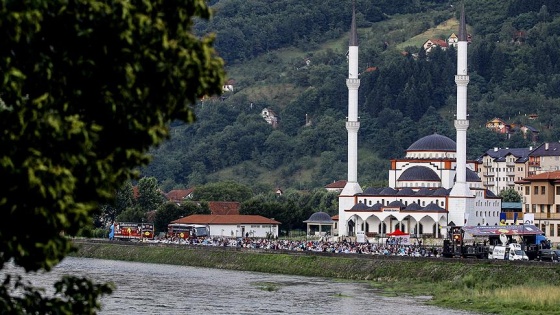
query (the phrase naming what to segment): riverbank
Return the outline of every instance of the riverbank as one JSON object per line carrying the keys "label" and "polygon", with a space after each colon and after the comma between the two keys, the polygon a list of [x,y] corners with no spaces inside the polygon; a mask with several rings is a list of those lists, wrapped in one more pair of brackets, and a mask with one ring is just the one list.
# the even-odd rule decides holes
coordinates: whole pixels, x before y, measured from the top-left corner
{"label": "riverbank", "polygon": [[499,314],[560,314],[560,290],[557,286],[560,282],[560,264],[531,262],[522,263],[499,261],[385,256],[311,253],[307,252],[280,252],[260,251],[223,247],[169,246],[136,244],[124,242],[100,242],[76,241],[78,251],[71,256],[130,261],[250,271],[369,281],[372,286],[382,289],[386,295],[428,295],[434,297],[426,303],[452,308],[480,312]]}

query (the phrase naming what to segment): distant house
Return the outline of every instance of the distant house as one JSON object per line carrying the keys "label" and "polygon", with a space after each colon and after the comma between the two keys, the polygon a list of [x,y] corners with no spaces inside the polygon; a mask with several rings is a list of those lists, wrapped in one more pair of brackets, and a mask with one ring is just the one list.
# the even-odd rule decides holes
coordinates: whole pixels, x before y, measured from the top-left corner
{"label": "distant house", "polygon": [[496,132],[505,134],[510,132],[510,130],[511,126],[501,119],[499,118],[494,118],[486,123],[486,128],[492,130]]}
{"label": "distant house", "polygon": [[194,188],[191,188],[187,189],[178,189],[172,190],[165,194],[164,194],[166,198],[169,202],[173,202],[179,204],[183,203],[183,202],[192,198],[194,190]]}
{"label": "distant house", "polygon": [[447,40],[448,46],[453,47],[457,47],[458,41],[458,36],[454,33],[452,33],[448,38]]}
{"label": "distant house", "polygon": [[325,186],[326,190],[332,192],[336,192],[341,193],[344,188],[347,182],[346,180],[339,180]]}
{"label": "distant house", "polygon": [[430,53],[435,47],[439,47],[443,50],[445,50],[448,48],[448,44],[446,40],[440,39],[428,39],[423,45],[423,49],[424,49],[426,53]]}
{"label": "distant house", "polygon": [[278,116],[274,111],[267,108],[265,108],[261,111],[261,115],[265,121],[274,127],[277,127],[278,123]]}
{"label": "distant house", "polygon": [[525,31],[519,30],[517,30],[513,32],[513,33],[511,42],[517,44],[521,44],[525,42],[526,40],[527,35]]}
{"label": "distant house", "polygon": [[171,222],[171,223],[192,224],[206,225],[208,227],[210,236],[215,237],[258,237],[263,238],[269,236],[276,238],[278,236],[279,226],[281,222],[258,215],[217,215],[213,214],[209,215],[199,214],[194,214]]}
{"label": "distant house", "polygon": [[533,142],[537,142],[539,137],[539,130],[536,129],[536,128],[526,125],[520,127],[520,131],[523,133],[523,137],[526,139],[530,139]]}
{"label": "distant house", "polygon": [[232,92],[234,91],[234,87],[235,81],[231,79],[230,79],[223,85],[222,90],[224,92]]}

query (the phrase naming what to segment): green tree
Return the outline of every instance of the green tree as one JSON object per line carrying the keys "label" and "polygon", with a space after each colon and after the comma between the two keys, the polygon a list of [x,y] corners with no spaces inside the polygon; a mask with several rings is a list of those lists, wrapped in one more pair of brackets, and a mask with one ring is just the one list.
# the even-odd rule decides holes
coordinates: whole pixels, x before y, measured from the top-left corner
{"label": "green tree", "polygon": [[253,194],[251,189],[248,186],[234,182],[228,182],[211,183],[203,186],[197,187],[193,193],[193,200],[204,201],[233,201],[242,202],[251,198]]}
{"label": "green tree", "polygon": [[[5,105],[0,107],[0,145],[3,149],[0,153],[0,211],[5,215],[0,222],[0,269],[9,261],[27,271],[50,270],[72,250],[71,236],[89,224],[100,203],[109,202],[124,182],[135,177],[137,168],[149,162],[148,150],[169,137],[168,122],[175,120],[194,121],[192,106],[201,96],[219,94],[224,81],[223,63],[213,48],[213,37],[195,37],[192,33],[193,17],[210,18],[212,13],[203,0],[172,2],[160,0],[145,1],[45,0],[0,1],[0,65],[2,98]],[[112,291],[110,284],[97,285],[86,279],[71,277],[64,278],[56,285],[58,294],[51,298],[31,286],[20,286],[16,278],[5,275],[0,292],[0,310],[10,314],[93,314],[101,307],[97,298]],[[12,295],[17,286],[17,297]]]}
{"label": "green tree", "polygon": [[503,202],[520,202],[521,200],[521,195],[513,188],[509,188],[501,191],[498,196],[501,197]]}
{"label": "green tree", "polygon": [[137,186],[138,190],[137,204],[138,208],[146,212],[156,210],[160,205],[164,203],[164,198],[158,186],[157,179],[154,177],[145,177],[140,179]]}

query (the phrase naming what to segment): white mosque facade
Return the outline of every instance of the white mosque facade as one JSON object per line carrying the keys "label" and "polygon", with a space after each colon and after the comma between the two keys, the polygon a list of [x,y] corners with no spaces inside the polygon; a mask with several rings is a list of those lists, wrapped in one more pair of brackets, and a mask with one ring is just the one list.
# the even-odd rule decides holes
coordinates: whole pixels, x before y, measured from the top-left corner
{"label": "white mosque facade", "polygon": [[481,180],[477,174],[477,162],[466,160],[466,132],[468,128],[466,96],[469,78],[466,72],[466,57],[467,43],[465,18],[462,10],[459,35],[457,75],[454,77],[457,85],[457,113],[455,123],[457,134],[457,142],[443,135],[435,134],[424,137],[413,143],[407,150],[405,158],[392,160],[389,172],[389,187],[367,188],[362,191],[357,179],[357,133],[360,125],[357,116],[359,79],[351,75],[357,66],[358,50],[354,12],[350,37],[350,50],[356,52],[349,55],[349,77],[346,82],[349,89],[349,116],[346,121],[348,133],[348,182],[339,196],[338,236],[354,236],[360,233],[370,236],[382,236],[397,229],[419,237],[423,236],[440,238],[445,236],[449,226],[482,225],[498,225],[501,208],[501,199],[489,190],[483,188]]}
{"label": "white mosque facade", "polygon": [[[501,199],[490,191],[482,187],[482,183],[476,172],[476,162],[468,162],[465,170],[467,183],[472,195],[462,201],[469,206],[458,214],[451,212],[455,197],[450,194],[456,179],[455,142],[449,138],[438,134],[434,134],[419,139],[408,148],[405,158],[392,160],[389,172],[389,187],[367,188],[363,192],[350,196],[339,195],[339,212],[343,212],[346,221],[344,225],[339,221],[339,235],[353,236],[361,232],[370,236],[379,236],[393,232],[397,229],[413,235],[432,237],[444,237],[448,226],[481,225],[498,225],[501,208]],[[342,233],[341,229],[345,229],[347,233]]]}

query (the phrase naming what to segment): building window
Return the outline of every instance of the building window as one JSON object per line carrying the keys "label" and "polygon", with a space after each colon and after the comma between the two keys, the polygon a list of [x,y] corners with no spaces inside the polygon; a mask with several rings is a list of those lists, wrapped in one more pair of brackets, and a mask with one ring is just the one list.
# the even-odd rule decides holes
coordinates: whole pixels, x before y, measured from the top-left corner
{"label": "building window", "polygon": [[554,236],[554,225],[552,224],[550,224],[550,236]]}
{"label": "building window", "polygon": [[528,213],[529,211],[529,204],[525,204],[525,212]]}
{"label": "building window", "polygon": [[535,213],[536,211],[536,204],[532,204],[532,212]]}
{"label": "building window", "polygon": [[546,187],[545,186],[541,186],[541,195],[544,195],[546,190]]}
{"label": "building window", "polygon": [[560,195],[560,186],[556,186],[556,195]]}
{"label": "building window", "polygon": [[526,186],[525,189],[525,195],[530,195],[530,186]]}
{"label": "building window", "polygon": [[560,205],[556,205],[556,213],[560,213]]}
{"label": "building window", "polygon": [[534,195],[537,195],[538,193],[538,189],[539,191],[538,187],[539,188],[538,186],[534,186]]}

